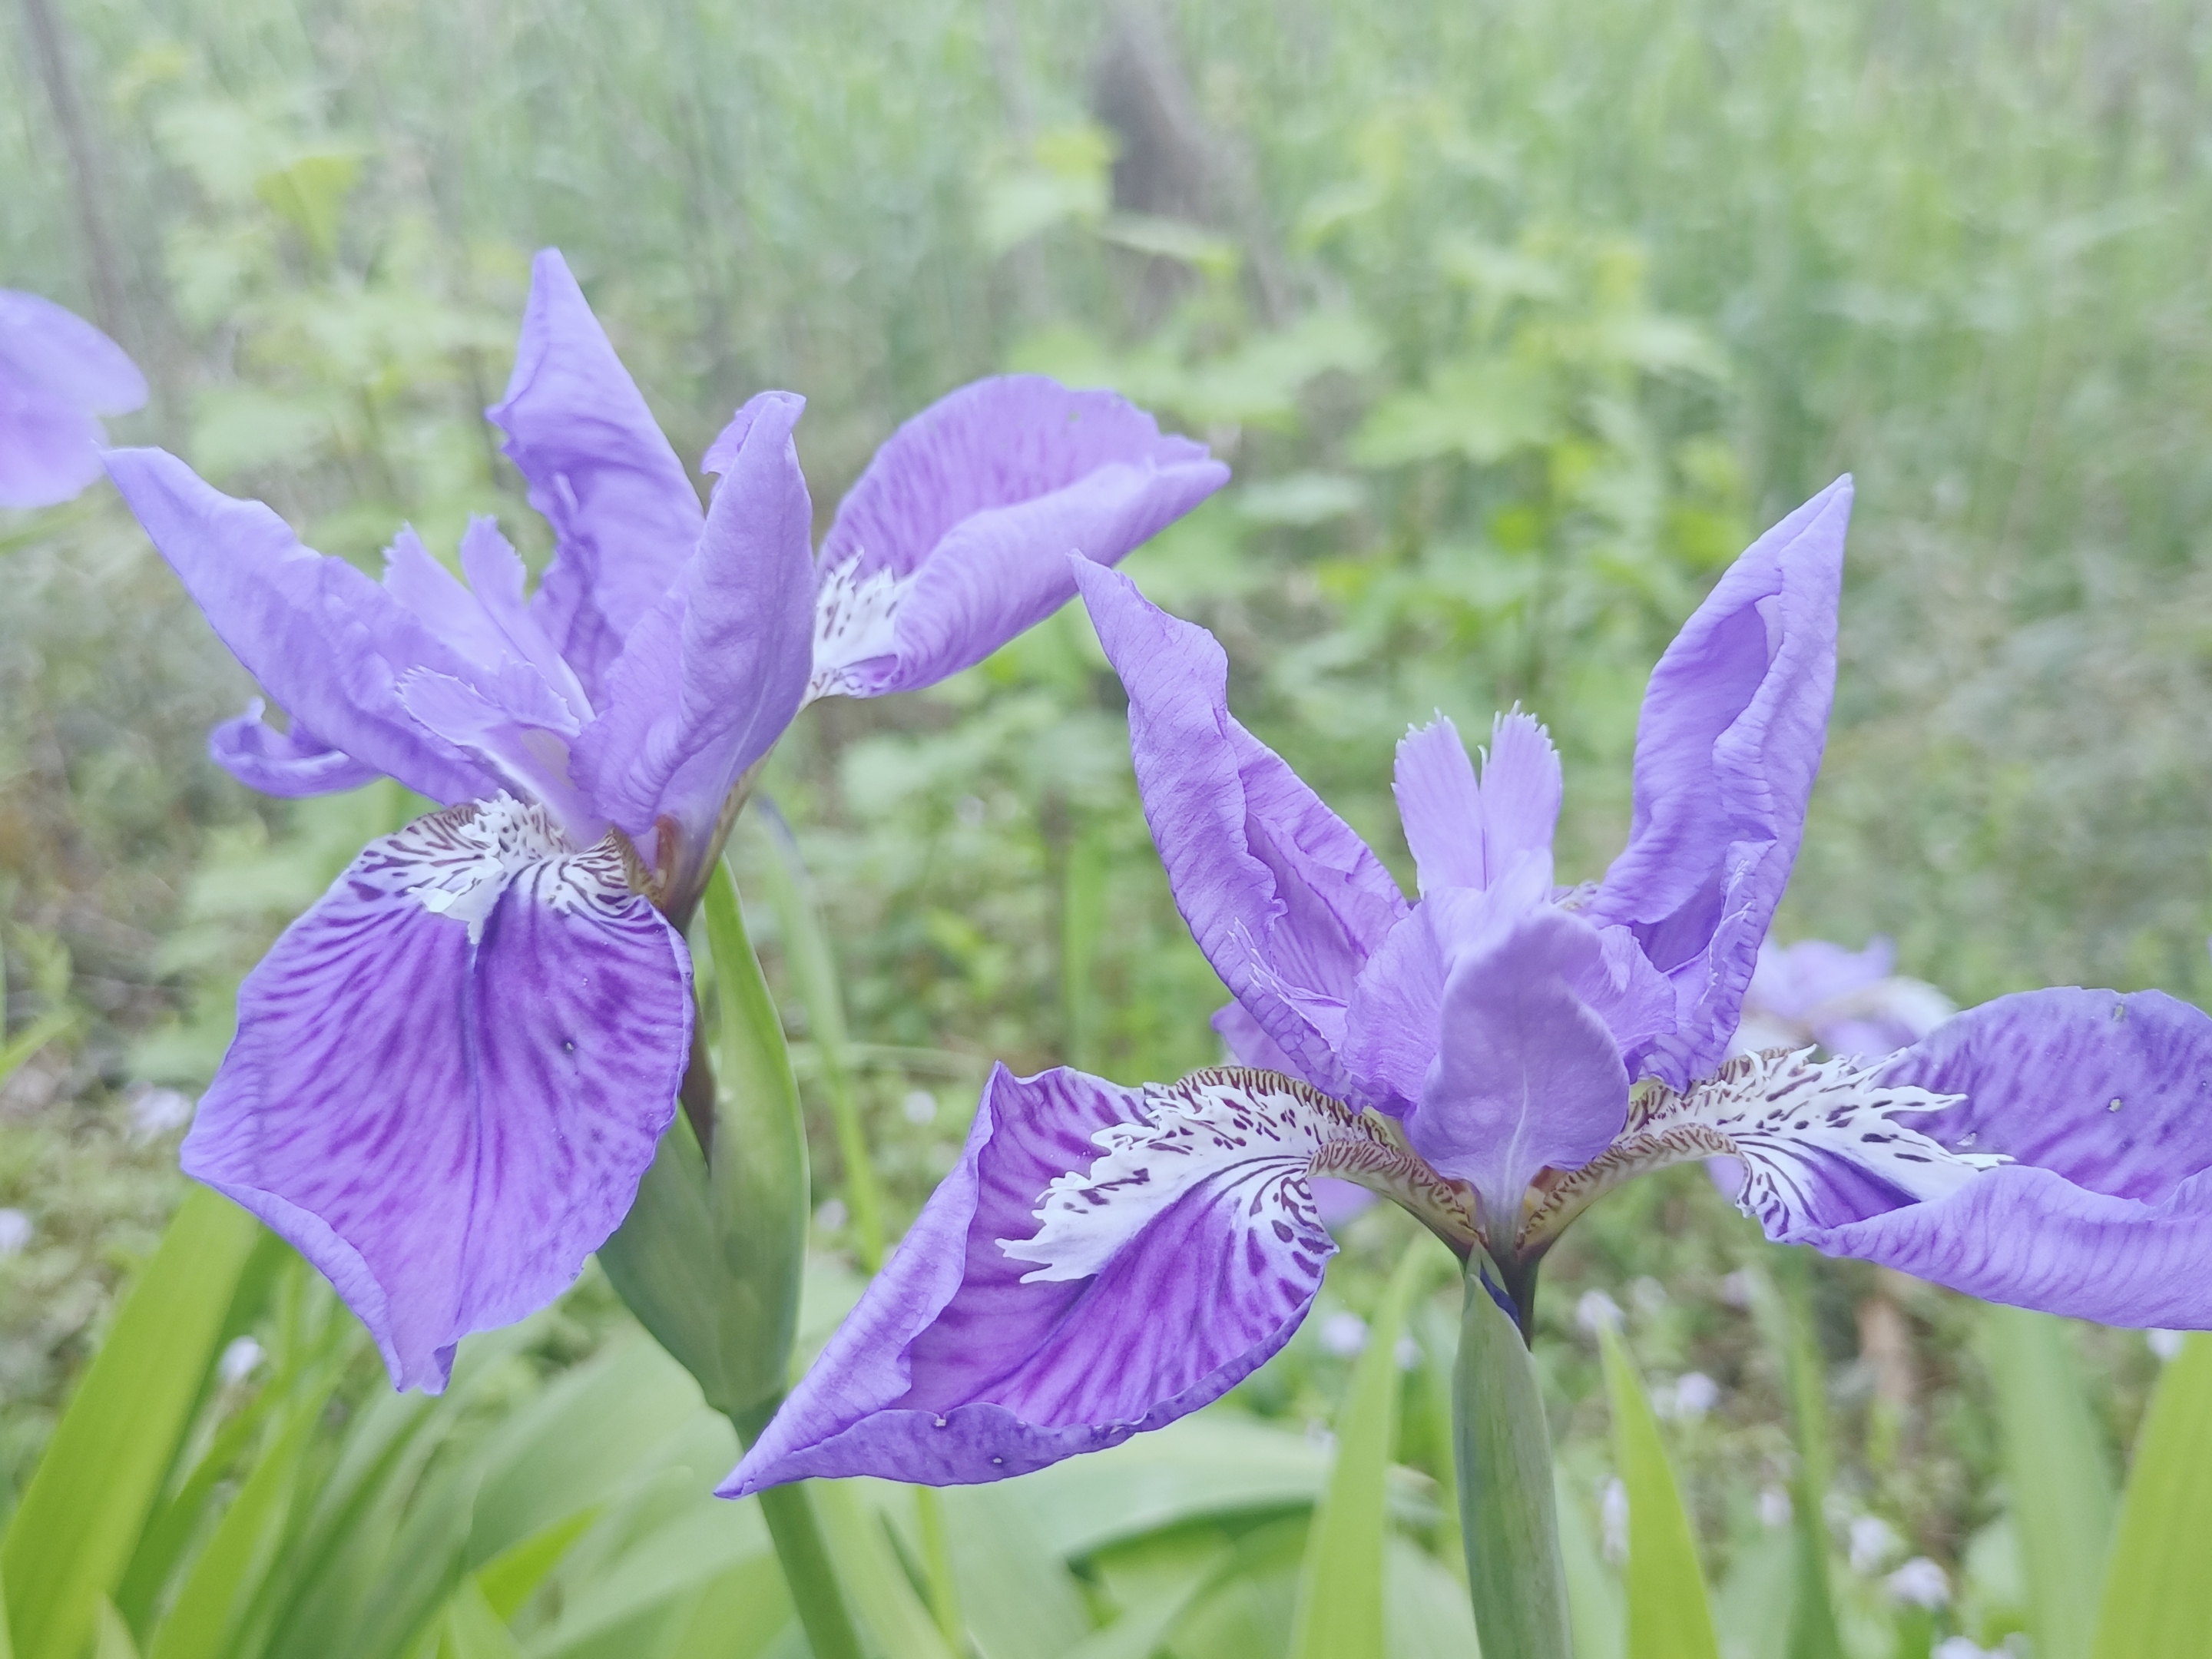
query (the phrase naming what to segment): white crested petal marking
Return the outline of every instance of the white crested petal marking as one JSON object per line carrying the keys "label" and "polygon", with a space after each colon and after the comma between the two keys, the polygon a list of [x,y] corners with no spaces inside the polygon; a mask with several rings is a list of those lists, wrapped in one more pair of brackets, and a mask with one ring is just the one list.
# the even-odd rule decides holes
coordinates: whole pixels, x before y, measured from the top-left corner
{"label": "white crested petal marking", "polygon": [[1008,1258],[1039,1264],[1022,1282],[1075,1280],[1098,1274],[1150,1224],[1181,1201],[1196,1194],[1235,1213],[1243,1233],[1265,1249],[1329,1250],[1328,1235],[1316,1210],[1309,1177],[1321,1173],[1368,1184],[1404,1204],[1463,1255],[1477,1240],[1469,1189],[1437,1176],[1402,1143],[1391,1120],[1359,1113],[1304,1084],[1279,1073],[1237,1066],[1200,1070],[1173,1084],[1144,1085],[1141,1119],[1103,1128],[1091,1138],[1103,1153],[1087,1170],[1060,1175],[1048,1186],[1035,1214],[1040,1229],[1030,1239],[997,1241]]}
{"label": "white crested petal marking", "polygon": [[1650,1079],[1636,1088],[1624,1129],[1609,1151],[1578,1170],[1539,1181],[1522,1234],[1522,1247],[1552,1237],[1601,1193],[1636,1173],[1692,1158],[1728,1154],[1740,1159],[1746,1175],[1735,1203],[1777,1240],[1829,1220],[1821,1212],[1847,1188],[1871,1181],[1916,1201],[1942,1198],[2007,1158],[1950,1150],[1910,1125],[1905,1116],[1957,1105],[1961,1098],[1881,1079],[1887,1060],[1838,1056],[1816,1060],[1811,1048],[1778,1048],[1731,1057],[1711,1077],[1679,1093]]}
{"label": "white crested petal marking", "polygon": [[611,838],[588,850],[578,851],[545,807],[501,793],[484,800],[468,802],[425,816],[367,848],[349,879],[397,896],[410,897],[427,909],[466,925],[471,944],[479,941],[483,923],[507,886],[526,872],[534,897],[559,913],[621,908],[631,896],[624,863]]}
{"label": "white crested petal marking", "polygon": [[882,566],[862,575],[862,557],[856,556],[821,575],[817,592],[812,672],[807,690],[807,701],[834,695],[870,696],[880,677],[866,672],[866,665],[896,656],[896,612],[916,578]]}

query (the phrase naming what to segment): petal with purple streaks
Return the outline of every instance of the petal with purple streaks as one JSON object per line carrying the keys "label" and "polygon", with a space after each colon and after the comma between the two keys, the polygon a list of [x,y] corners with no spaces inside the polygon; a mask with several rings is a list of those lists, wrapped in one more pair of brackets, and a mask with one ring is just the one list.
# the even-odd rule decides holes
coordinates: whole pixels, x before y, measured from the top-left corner
{"label": "petal with purple streaks", "polygon": [[2159,992],[2118,994],[2065,988],[2008,996],[1966,1012],[1888,1064],[1887,1077],[1964,1099],[1921,1124],[1942,1145],[2012,1158],[1946,1197],[1803,1229],[1795,1237],[1828,1252],[1873,1260],[1978,1297],[2116,1325],[2212,1328],[2212,1017]]}
{"label": "petal with purple streaks", "polygon": [[988,1082],[961,1164],[933,1197],[897,1253],[721,1491],[737,1497],[793,1479],[866,1474],[933,1485],[961,1484],[1011,1476],[1162,1426],[1219,1396],[1279,1348],[1305,1315],[1334,1245],[1316,1210],[1308,1176],[1320,1153],[1395,1155],[1366,1121],[1288,1078],[1225,1068],[1136,1091],[1064,1069],[1018,1080],[1000,1067]]}
{"label": "petal with purple streaks", "polygon": [[1393,878],[1357,835],[1226,711],[1226,658],[1211,635],[1153,607],[1125,576],[1088,564],[1079,564],[1079,580],[1102,644],[1129,693],[1132,753],[1146,816],[1182,913],[1218,975],[1301,1076],[1328,1092],[1352,1097],[1352,1085],[1335,1055],[1346,1005],[1362,967],[1407,909]]}
{"label": "petal with purple streaks", "polygon": [[554,527],[556,554],[532,605],[553,646],[577,671],[593,700],[601,697],[600,678],[619,653],[629,634],[667,592],[698,541],[704,520],[690,480],[556,250],[538,252],[513,372],[502,401],[486,414],[508,434],[503,447],[526,480],[529,501]]}
{"label": "petal with purple streaks", "polygon": [[1161,434],[1152,416],[1108,391],[1074,392],[1040,375],[988,378],[953,392],[907,422],[883,447],[842,505],[823,545],[814,694],[879,695],[927,685],[978,661],[1074,596],[1069,553],[1109,566],[1221,487],[1229,471],[1192,440]]}
{"label": "petal with purple streaks", "polygon": [[441,1389],[460,1336],[517,1320],[555,1297],[623,1217],[672,1111],[690,1040],[690,966],[680,936],[628,886],[612,848],[573,852],[540,811],[502,796],[443,811],[370,844],[315,907],[287,931],[240,989],[239,1034],[202,1103],[181,1155],[185,1170],[258,1214],[325,1273],[375,1336],[397,1387]]}
{"label": "petal with purple streaks", "polygon": [[449,804],[493,793],[497,780],[465,750],[422,730],[401,703],[397,683],[416,666],[465,677],[465,662],[391,593],[342,559],[324,557],[302,546],[278,516],[262,503],[236,500],[211,489],[179,459],[156,449],[109,451],[106,464],[121,494],[223,641],[274,700],[322,740],[422,794]]}
{"label": "petal with purple streaks", "polygon": [[1845,477],[1769,530],[1728,571],[1669,647],[1651,676],[1638,727],[1630,839],[1588,908],[1593,921],[1632,927],[1649,958],[1675,982],[1680,1013],[1676,1030],[1629,1061],[1678,1089],[1709,1073],[1727,1052],[1756,955],[1792,867],[1824,742],[1835,670],[1836,611],[1852,484]]}

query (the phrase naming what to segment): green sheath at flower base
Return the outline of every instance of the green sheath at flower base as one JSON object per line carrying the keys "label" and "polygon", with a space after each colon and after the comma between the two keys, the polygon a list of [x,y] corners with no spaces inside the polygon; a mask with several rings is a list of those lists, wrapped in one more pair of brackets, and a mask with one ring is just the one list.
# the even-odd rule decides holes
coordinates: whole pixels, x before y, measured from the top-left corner
{"label": "green sheath at flower base", "polygon": [[[680,1114],[664,1139],[627,1220],[599,1253],[602,1266],[641,1322],[698,1380],[709,1405],[734,1419],[781,1397],[795,1331],[809,1205],[807,1161],[798,1094],[777,1014],[746,933],[727,866],[717,865],[704,896],[705,922],[714,966],[720,1030],[714,1066],[712,1145],[703,1154],[687,1116]],[[693,1066],[705,1070],[702,1046],[695,1046]]]}
{"label": "green sheath at flower base", "polygon": [[[685,1113],[668,1129],[628,1219],[599,1254],[611,1280],[647,1329],[696,1378],[707,1400],[750,1443],[773,1414],[787,1383],[802,1279],[810,1191],[803,1117],[779,1017],[748,936],[727,863],[717,862],[704,894],[704,915],[718,1005],[719,1039],[712,1068],[712,1144],[704,1154]],[[766,1495],[763,1507],[793,1603],[818,1659],[860,1659],[861,1650],[806,1488],[801,1485]],[[708,1070],[702,1048],[694,1047],[693,1067]]]}
{"label": "green sheath at flower base", "polygon": [[1474,1616],[1484,1652],[1518,1659],[1571,1659],[1565,1571],[1559,1551],[1551,1449],[1534,1361],[1514,1317],[1500,1307],[1481,1280],[1480,1257],[1467,1275],[1466,1303],[1455,1374],[1455,1443],[1462,1530]]}

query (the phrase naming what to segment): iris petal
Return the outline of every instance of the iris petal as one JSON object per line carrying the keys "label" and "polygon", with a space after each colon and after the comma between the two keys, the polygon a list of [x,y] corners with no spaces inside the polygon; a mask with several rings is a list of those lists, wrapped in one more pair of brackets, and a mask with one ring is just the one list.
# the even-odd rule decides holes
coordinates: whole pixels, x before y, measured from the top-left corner
{"label": "iris petal", "polygon": [[530,295],[506,397],[486,414],[508,434],[504,447],[528,484],[528,500],[555,529],[556,556],[532,605],[553,646],[578,672],[588,695],[599,699],[601,677],[620,653],[629,634],[665,594],[698,541],[704,520],[690,479],[556,250],[545,249],[535,256]]}
{"label": "iris petal", "polygon": [[0,507],[29,509],[69,501],[100,476],[103,430],[96,416],[135,410],[147,400],[147,383],[125,353],[95,326],[40,295],[0,289]]}
{"label": "iris petal", "polygon": [[1630,840],[1588,907],[1592,921],[1631,926],[1651,961],[1676,983],[1680,1012],[1677,1030],[1629,1058],[1633,1069],[1657,1075],[1677,1090],[1710,1073],[1726,1054],[1759,946],[1793,865],[1823,746],[1835,671],[1836,611],[1852,485],[1846,477],[1771,528],[1730,567],[1662,656],[1650,681],[1638,727]]}
{"label": "iris petal", "polygon": [[283,798],[301,798],[359,787],[379,778],[377,771],[322,742],[295,719],[289,732],[279,732],[264,721],[264,702],[256,698],[244,714],[217,725],[209,734],[210,756],[240,782],[263,793]]}
{"label": "iris petal", "polygon": [[1345,1008],[1362,967],[1407,909],[1394,879],[1365,844],[1279,758],[1235,721],[1226,710],[1226,656],[1206,632],[1153,607],[1125,576],[1078,562],[1078,574],[1102,644],[1129,693],[1132,753],[1146,817],[1182,913],[1217,974],[1301,1077],[1331,1093],[1351,1097],[1355,1089],[1336,1055]]}
{"label": "iris petal", "polygon": [[953,392],[907,422],[880,449],[841,506],[822,549],[822,605],[817,627],[816,692],[872,696],[925,686],[973,664],[1062,605],[1075,592],[1068,553],[1109,566],[1225,483],[1229,470],[1191,439],[1161,434],[1153,417],[1109,392],[1070,390],[1041,375],[988,378]]}
{"label": "iris petal", "polygon": [[324,741],[360,763],[434,799],[450,803],[491,793],[498,781],[465,751],[423,731],[402,706],[397,682],[411,667],[465,677],[466,664],[392,594],[343,560],[323,556],[303,546],[276,514],[260,502],[238,501],[213,489],[177,459],[157,449],[109,451],[106,463],[119,491],[226,645],[275,701]]}
{"label": "iris petal", "polygon": [[436,813],[369,845],[317,905],[288,930],[240,988],[239,1034],[203,1102],[182,1152],[183,1168],[259,1216],[324,1272],[375,1336],[396,1386],[441,1389],[460,1336],[520,1318],[557,1296],[622,1219],[669,1121],[690,1048],[689,962],[680,936],[627,884],[614,850],[569,851],[541,811],[502,796]]}
{"label": "iris petal", "polygon": [[811,669],[814,572],[811,545],[811,503],[791,435],[805,402],[789,392],[769,392],[750,399],[708,453],[708,465],[721,472],[698,548],[669,592],[633,632],[601,695],[603,713],[574,746],[573,774],[592,802],[650,854],[657,822],[665,816],[684,832],[686,869],[674,877],[681,884],[697,877],[726,799],[743,772],[771,748],[800,708]]}
{"label": "iris petal", "polygon": [[2172,1328],[2212,1328],[2212,1017],[2156,991],[2122,994],[2066,988],[2011,995],[1964,1012],[1890,1064],[1887,1076],[1964,1099],[1920,1121],[1942,1145],[2013,1158],[1944,1197],[1804,1230],[1798,1239],[1830,1253],[1872,1260],[1975,1296],[2111,1324]]}
{"label": "iris petal", "polygon": [[1224,1070],[1140,1092],[1065,1069],[1018,1080],[1000,1067],[987,1085],[962,1162],[933,1196],[895,1256],[721,1491],[737,1497],[795,1478],[865,1474],[939,1485],[1012,1476],[1166,1424],[1219,1396],[1279,1348],[1307,1312],[1334,1245],[1316,1212],[1306,1171],[1332,1138],[1379,1146],[1361,1119],[1285,1078]]}

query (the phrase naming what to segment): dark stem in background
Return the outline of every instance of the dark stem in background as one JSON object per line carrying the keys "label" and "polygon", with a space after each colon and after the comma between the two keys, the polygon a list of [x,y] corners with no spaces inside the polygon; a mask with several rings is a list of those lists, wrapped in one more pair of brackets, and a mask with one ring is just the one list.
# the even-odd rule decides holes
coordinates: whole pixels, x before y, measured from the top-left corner
{"label": "dark stem in background", "polygon": [[96,155],[64,53],[59,27],[48,0],[21,0],[31,44],[69,158],[97,322],[106,333],[126,344],[124,297],[115,252],[100,206],[102,198]]}

